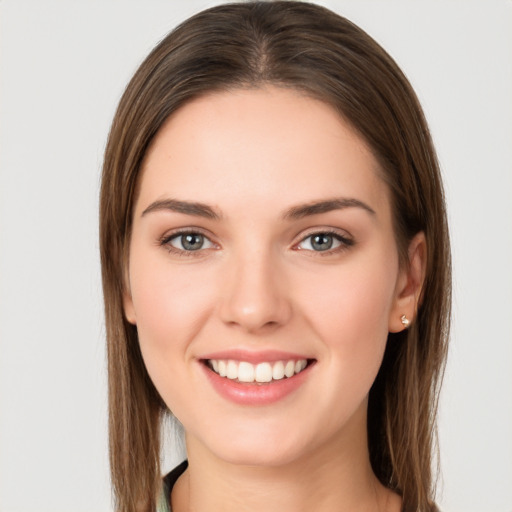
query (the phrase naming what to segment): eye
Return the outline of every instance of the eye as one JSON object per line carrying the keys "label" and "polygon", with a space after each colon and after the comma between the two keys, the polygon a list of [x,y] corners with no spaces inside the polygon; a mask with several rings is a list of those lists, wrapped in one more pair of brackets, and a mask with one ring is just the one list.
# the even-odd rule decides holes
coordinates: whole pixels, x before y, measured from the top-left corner
{"label": "eye", "polygon": [[320,252],[335,251],[353,245],[353,241],[337,233],[327,232],[318,232],[310,235],[303,239],[300,243],[296,245],[296,249]]}
{"label": "eye", "polygon": [[187,252],[192,252],[215,247],[215,245],[203,234],[195,232],[183,232],[169,236],[161,242],[172,250]]}

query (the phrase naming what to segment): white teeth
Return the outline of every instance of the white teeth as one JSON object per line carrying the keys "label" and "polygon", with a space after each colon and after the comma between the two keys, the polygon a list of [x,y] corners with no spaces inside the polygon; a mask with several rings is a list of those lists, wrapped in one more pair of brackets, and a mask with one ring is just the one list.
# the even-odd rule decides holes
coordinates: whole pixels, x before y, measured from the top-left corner
{"label": "white teeth", "polygon": [[236,362],[231,360],[229,360],[227,364],[227,378],[231,379],[233,380],[238,378],[238,366]]}
{"label": "white teeth", "polygon": [[241,382],[254,382],[255,372],[254,366],[247,362],[239,362],[238,371],[238,380]]}
{"label": "white teeth", "polygon": [[275,362],[272,371],[272,376],[274,380],[279,380],[284,378],[284,365],[282,361]]}
{"label": "white teeth", "polygon": [[256,367],[255,378],[256,382],[270,382],[272,379],[272,367],[270,363],[266,362],[257,365]]}
{"label": "white teeth", "polygon": [[302,371],[305,367],[307,363],[305,360],[300,360],[295,363],[295,373],[298,373]]}
{"label": "white teeth", "polygon": [[233,360],[215,360],[211,359],[209,363],[210,368],[220,376],[246,383],[267,383],[273,380],[280,380],[285,377],[289,378],[305,369],[307,365],[307,359],[270,362],[264,362],[254,365],[245,361],[238,362]]}
{"label": "white teeth", "polygon": [[292,360],[291,360],[287,362],[285,366],[285,376],[289,378],[290,377],[294,375],[295,371],[295,362]]}

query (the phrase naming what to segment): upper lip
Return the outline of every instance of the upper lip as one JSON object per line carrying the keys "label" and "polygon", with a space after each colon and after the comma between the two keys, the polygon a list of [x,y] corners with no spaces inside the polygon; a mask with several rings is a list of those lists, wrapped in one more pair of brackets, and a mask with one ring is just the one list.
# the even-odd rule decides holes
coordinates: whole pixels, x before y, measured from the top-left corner
{"label": "upper lip", "polygon": [[304,354],[295,353],[284,351],[269,350],[257,351],[250,351],[243,349],[232,349],[209,353],[200,357],[201,360],[228,360],[243,361],[255,364],[263,362],[270,362],[296,360],[305,360],[314,359]]}

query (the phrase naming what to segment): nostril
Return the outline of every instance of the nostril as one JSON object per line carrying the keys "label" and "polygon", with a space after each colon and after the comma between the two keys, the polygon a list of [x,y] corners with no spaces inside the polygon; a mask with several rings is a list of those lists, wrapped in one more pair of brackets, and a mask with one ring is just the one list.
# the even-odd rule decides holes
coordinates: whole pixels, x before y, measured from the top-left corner
{"label": "nostril", "polygon": [[249,261],[237,261],[234,269],[225,283],[218,306],[221,319],[226,325],[237,326],[249,332],[269,331],[288,322],[291,316],[291,306],[289,302],[287,283],[277,276],[275,265],[269,261],[265,262],[253,260]]}

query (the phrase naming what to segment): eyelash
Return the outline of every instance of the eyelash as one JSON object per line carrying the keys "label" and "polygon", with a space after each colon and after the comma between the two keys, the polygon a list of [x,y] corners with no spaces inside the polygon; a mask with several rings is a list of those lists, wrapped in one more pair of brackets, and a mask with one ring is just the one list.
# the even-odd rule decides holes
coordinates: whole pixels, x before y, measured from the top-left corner
{"label": "eyelash", "polygon": [[[293,246],[296,250],[303,251],[320,256],[328,256],[340,253],[345,251],[354,245],[355,241],[351,238],[345,235],[343,235],[338,231],[331,229],[326,229],[322,230],[316,230],[301,238],[301,240]],[[302,249],[298,246],[307,240],[319,235],[330,236],[341,244],[337,247],[328,249],[324,251],[316,251],[309,249]]]}
{"label": "eyelash", "polygon": [[187,250],[176,248],[171,245],[171,241],[187,235],[199,235],[204,238],[204,240],[209,242],[214,246],[218,245],[212,242],[208,236],[199,229],[185,229],[173,232],[173,233],[164,235],[159,241],[159,245],[165,247],[168,252],[179,256],[190,257],[196,257],[200,256],[202,252],[211,248],[204,249],[202,248],[195,250]]}
{"label": "eyelash", "polygon": [[[327,256],[339,253],[347,250],[356,243],[353,239],[339,233],[338,231],[329,229],[317,230],[312,232],[301,238],[299,242],[293,245],[292,248],[298,251],[306,251],[312,255]],[[198,235],[202,237],[216,248],[219,246],[211,241],[210,238],[199,229],[185,229],[162,236],[159,241],[159,245],[165,247],[168,252],[179,256],[190,257],[199,257],[203,251],[211,249],[210,247],[204,249],[200,248],[196,250],[188,250],[176,248],[171,245],[171,241],[186,235]],[[328,236],[333,238],[341,244],[337,247],[328,249],[324,251],[317,251],[310,249],[305,249],[298,247],[307,240],[320,235]]]}

